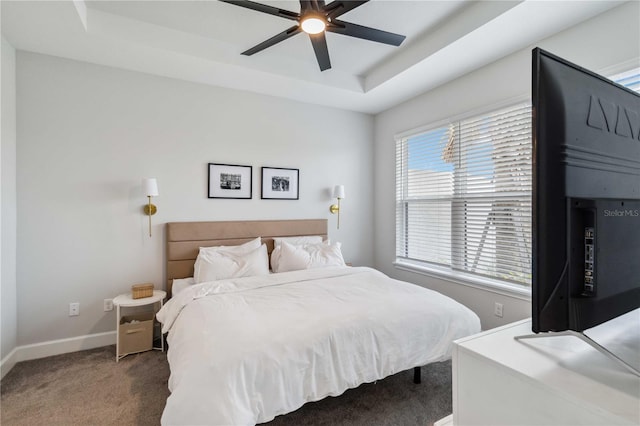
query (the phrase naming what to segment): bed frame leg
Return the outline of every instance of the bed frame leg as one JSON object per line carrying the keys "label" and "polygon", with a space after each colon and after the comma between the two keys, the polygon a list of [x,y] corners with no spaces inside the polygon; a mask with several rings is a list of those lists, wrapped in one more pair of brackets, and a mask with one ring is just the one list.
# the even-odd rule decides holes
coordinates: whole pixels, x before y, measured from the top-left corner
{"label": "bed frame leg", "polygon": [[421,367],[414,367],[414,378],[413,380],[415,384],[420,384],[421,382]]}

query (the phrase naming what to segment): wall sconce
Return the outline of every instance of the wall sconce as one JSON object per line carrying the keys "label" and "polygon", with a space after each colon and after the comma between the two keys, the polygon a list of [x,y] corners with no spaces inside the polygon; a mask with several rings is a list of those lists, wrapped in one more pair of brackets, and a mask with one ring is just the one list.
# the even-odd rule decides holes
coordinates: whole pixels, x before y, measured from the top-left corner
{"label": "wall sconce", "polygon": [[151,197],[158,196],[158,189],[157,182],[156,178],[144,178],[142,182],[143,193],[148,197],[148,204],[144,206],[143,210],[145,214],[149,216],[149,234],[151,238],[151,216],[155,214],[157,210],[156,206],[151,203]]}
{"label": "wall sconce", "polygon": [[337,214],[337,229],[339,229],[340,221],[340,201],[345,198],[345,192],[344,185],[336,185],[333,190],[333,198],[337,198],[337,204],[330,205],[329,211],[333,214]]}

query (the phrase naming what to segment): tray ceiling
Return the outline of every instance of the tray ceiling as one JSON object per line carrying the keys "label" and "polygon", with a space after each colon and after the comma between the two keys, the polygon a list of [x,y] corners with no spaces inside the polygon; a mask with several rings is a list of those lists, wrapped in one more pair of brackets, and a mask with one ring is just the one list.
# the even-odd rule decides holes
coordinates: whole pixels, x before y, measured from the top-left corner
{"label": "tray ceiling", "polygon": [[[425,1],[373,0],[341,16],[342,20],[405,35],[406,39],[401,46],[395,47],[331,33],[326,35],[332,68],[321,73],[308,37],[300,34],[252,56],[244,56],[240,53],[291,26],[293,21],[216,1],[10,1],[2,0],[2,33],[16,49],[46,54],[201,83],[244,90],[367,113],[377,113],[565,29],[623,3],[612,1]],[[300,10],[299,1],[261,1],[268,5],[296,12]]]}

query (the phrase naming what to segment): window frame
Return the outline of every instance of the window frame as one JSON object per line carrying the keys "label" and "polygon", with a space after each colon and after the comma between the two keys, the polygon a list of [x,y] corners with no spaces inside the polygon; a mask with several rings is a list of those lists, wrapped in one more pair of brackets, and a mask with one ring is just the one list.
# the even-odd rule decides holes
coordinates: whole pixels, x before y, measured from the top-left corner
{"label": "window frame", "polygon": [[[397,258],[398,235],[395,233],[394,265],[396,269],[412,272],[450,282],[530,301],[531,297],[531,288],[523,285],[457,270],[450,267],[443,267],[425,262]],[[439,128],[447,126],[451,123],[460,122],[475,117],[490,113],[497,110],[525,103],[531,103],[531,97],[527,95],[522,95],[480,107],[455,116],[443,119],[415,128],[395,134],[394,139],[395,144],[404,139]],[[606,76],[612,81],[619,82],[620,77],[634,73],[637,77],[640,73],[640,69],[635,62],[630,61],[624,64],[619,64],[601,71],[600,74]],[[396,232],[397,218],[394,214],[394,233]],[[394,199],[397,197],[397,183],[396,181]],[[397,175],[397,168],[394,172],[394,179]],[[640,92],[640,87],[638,87],[637,91]]]}
{"label": "window frame", "polygon": [[[447,267],[416,260],[398,258],[396,248],[399,241],[396,227],[397,221],[396,212],[394,216],[394,260],[392,264],[396,269],[415,273],[462,285],[524,300],[531,301],[531,287],[512,282],[466,272]],[[394,148],[402,140],[440,128],[446,127],[453,123],[458,123],[476,117],[489,114],[495,111],[531,102],[530,95],[521,95],[477,108],[455,116],[435,121],[431,123],[394,134]],[[397,203],[398,184],[396,180],[394,187],[394,212],[398,208]],[[397,164],[394,168],[394,179],[397,179]]]}

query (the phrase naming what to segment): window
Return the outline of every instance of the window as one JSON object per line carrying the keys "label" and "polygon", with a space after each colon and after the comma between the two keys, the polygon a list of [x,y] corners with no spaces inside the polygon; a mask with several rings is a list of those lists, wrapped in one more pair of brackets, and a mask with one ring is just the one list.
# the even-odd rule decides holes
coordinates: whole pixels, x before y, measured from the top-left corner
{"label": "window", "polygon": [[[496,279],[520,290],[528,290],[531,280],[531,217],[532,157],[530,104],[520,104],[397,139],[396,156],[396,260],[432,266],[446,273],[457,272]],[[611,77],[616,82],[640,93],[640,67]]]}
{"label": "window", "polygon": [[529,104],[520,104],[398,139],[396,149],[396,259],[415,261],[447,269],[506,281],[521,288],[530,286],[531,277],[531,183],[532,179],[531,108]]}

